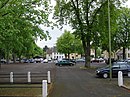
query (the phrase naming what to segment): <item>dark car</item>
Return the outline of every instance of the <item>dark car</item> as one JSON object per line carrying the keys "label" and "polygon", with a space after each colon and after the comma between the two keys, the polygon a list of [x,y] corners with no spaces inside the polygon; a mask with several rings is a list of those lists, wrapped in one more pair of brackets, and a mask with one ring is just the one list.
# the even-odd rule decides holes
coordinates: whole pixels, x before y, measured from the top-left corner
{"label": "dark car", "polygon": [[66,60],[74,63],[75,64],[76,64],[76,60],[74,59],[63,58],[62,60]]}
{"label": "dark car", "polygon": [[59,61],[54,65],[61,66],[66,66],[64,65],[74,66],[76,64],[74,63],[69,60],[61,60]]}
{"label": "dark car", "polygon": [[[122,71],[123,75],[124,76],[128,76],[128,74],[130,71],[130,65],[125,62],[114,62],[112,65],[112,75],[113,77],[117,77],[118,75],[118,71]],[[110,73],[110,66],[107,66],[96,70],[96,75],[100,77],[107,78],[109,77]]]}

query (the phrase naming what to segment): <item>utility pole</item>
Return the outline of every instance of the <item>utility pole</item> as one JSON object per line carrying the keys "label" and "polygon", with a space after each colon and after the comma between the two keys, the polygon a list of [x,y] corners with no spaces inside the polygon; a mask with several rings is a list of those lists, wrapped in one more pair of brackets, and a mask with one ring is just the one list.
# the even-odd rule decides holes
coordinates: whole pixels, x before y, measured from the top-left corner
{"label": "utility pole", "polygon": [[110,20],[110,4],[109,0],[108,1],[108,25],[109,37],[109,59],[110,71],[110,80],[112,80],[112,70],[111,57],[111,33]]}

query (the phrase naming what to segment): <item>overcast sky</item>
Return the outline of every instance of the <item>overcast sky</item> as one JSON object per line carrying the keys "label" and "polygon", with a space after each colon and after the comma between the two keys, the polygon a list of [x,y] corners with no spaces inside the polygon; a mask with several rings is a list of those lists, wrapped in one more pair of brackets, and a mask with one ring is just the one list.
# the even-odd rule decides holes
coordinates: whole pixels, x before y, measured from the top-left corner
{"label": "overcast sky", "polygon": [[[47,39],[47,41],[44,40],[40,41],[40,38],[37,42],[37,45],[42,48],[45,47],[46,44],[48,47],[52,47],[55,46],[58,36],[59,37],[62,35],[65,29],[69,31],[71,31],[71,27],[67,26],[63,26],[65,27],[61,30],[59,30],[59,29],[55,27],[52,31],[51,28],[46,28],[46,30],[48,30],[51,37],[51,40]],[[128,0],[127,5],[130,9],[130,0]],[[44,30],[45,28],[41,26]],[[54,4],[55,4],[55,2],[51,3]],[[55,0],[51,0],[53,1]]]}

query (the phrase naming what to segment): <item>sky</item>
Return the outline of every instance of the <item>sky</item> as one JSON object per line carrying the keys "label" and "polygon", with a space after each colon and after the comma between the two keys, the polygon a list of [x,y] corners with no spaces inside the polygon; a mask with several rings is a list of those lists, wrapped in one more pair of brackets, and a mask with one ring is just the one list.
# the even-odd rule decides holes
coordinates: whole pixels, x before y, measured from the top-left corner
{"label": "sky", "polygon": [[[39,47],[44,48],[45,46],[50,47],[52,47],[56,45],[57,38],[61,36],[64,32],[65,29],[69,31],[71,31],[71,27],[67,25],[65,26],[64,27],[62,30],[59,30],[59,29],[55,27],[53,30],[50,28],[44,28],[42,25],[41,28],[44,29],[45,29],[49,31],[49,34],[51,38],[51,40],[47,39],[47,41],[43,40],[41,42],[39,38],[36,43]],[[128,0],[128,3],[127,1],[126,6],[128,6],[130,9],[130,0]],[[51,3],[54,4],[55,4],[55,2]],[[53,0],[53,1],[54,1],[55,0]]]}

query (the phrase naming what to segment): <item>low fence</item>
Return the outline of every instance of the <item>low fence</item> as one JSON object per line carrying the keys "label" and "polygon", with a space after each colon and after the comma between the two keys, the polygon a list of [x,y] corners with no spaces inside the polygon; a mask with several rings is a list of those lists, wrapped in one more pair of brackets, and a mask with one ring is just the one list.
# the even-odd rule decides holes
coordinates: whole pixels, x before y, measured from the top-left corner
{"label": "low fence", "polygon": [[22,83],[27,84],[25,83],[31,84],[38,83],[42,85],[42,97],[47,97],[48,93],[48,84],[52,83],[51,82],[51,78],[50,71],[46,72],[48,73],[33,73],[29,72],[25,73],[15,73],[13,72],[0,74],[0,84],[4,84],[2,83],[6,84],[11,83],[12,84],[16,83],[17,84],[24,84]]}
{"label": "low fence", "polygon": [[7,73],[1,73],[0,76],[0,84],[4,84],[5,82],[5,84],[12,83],[20,84],[33,83],[33,84],[37,83],[41,84],[42,79],[43,80],[47,80],[48,83],[51,83],[51,80],[50,71],[46,72],[48,73],[38,73],[40,72],[35,73],[37,72],[33,73],[29,72],[25,73],[20,73],[16,72],[18,73],[13,72]]}

